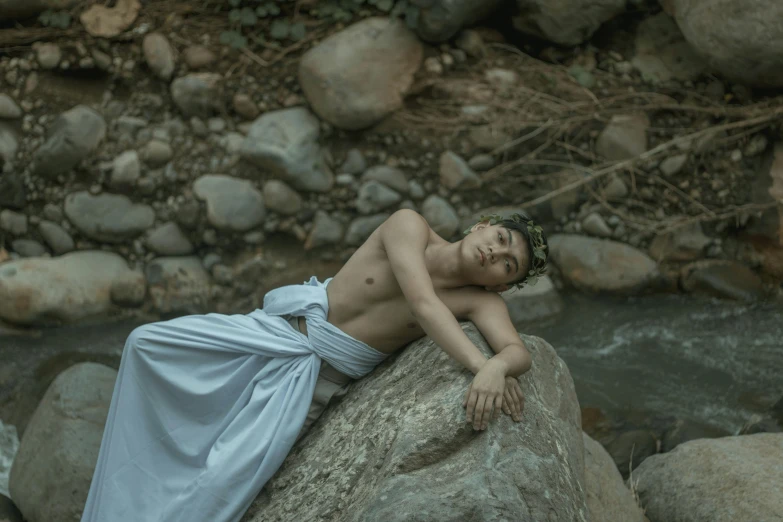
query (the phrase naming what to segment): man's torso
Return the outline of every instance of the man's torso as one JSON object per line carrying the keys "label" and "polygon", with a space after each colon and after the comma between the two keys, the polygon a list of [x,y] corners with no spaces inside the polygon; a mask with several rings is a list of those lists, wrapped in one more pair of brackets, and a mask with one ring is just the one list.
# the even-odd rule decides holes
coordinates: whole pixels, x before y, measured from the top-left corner
{"label": "man's torso", "polygon": [[[332,279],[327,288],[329,307],[328,321],[346,333],[382,352],[391,353],[422,337],[424,333],[413,314],[393,272],[380,238],[380,233],[377,229]],[[458,319],[463,319],[471,301],[485,294],[486,290],[476,287],[444,288],[436,274],[436,267],[431,266],[427,251],[445,242],[431,230],[425,253],[425,260],[437,295]]]}

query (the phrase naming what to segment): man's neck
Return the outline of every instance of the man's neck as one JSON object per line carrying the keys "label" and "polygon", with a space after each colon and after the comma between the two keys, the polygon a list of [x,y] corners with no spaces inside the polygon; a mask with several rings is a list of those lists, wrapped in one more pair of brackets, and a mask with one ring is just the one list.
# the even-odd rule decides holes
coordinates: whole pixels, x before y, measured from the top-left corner
{"label": "man's neck", "polygon": [[436,286],[444,288],[457,288],[472,285],[464,272],[464,267],[461,262],[461,242],[451,243],[444,240],[441,244],[432,245],[430,254],[433,268],[430,274]]}

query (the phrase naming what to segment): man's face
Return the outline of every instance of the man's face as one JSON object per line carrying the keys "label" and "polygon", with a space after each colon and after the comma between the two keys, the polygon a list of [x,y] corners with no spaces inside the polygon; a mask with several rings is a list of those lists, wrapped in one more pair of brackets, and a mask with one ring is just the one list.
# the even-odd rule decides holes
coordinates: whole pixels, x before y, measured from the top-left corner
{"label": "man's face", "polygon": [[529,248],[524,237],[519,231],[508,229],[500,225],[491,225],[487,222],[480,222],[473,226],[470,233],[466,236],[463,251],[465,258],[465,262],[476,276],[476,283],[483,286],[492,291],[503,291],[507,289],[509,283],[522,279],[525,275],[529,260]]}

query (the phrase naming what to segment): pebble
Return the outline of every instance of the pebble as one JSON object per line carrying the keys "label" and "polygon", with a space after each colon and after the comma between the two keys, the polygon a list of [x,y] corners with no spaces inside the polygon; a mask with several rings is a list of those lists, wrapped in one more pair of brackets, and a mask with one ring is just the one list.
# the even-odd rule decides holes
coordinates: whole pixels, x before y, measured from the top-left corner
{"label": "pebble", "polygon": [[69,252],[75,250],[75,244],[70,234],[57,224],[49,221],[42,221],[38,228],[40,233],[44,240],[56,255],[61,255]]}
{"label": "pebble", "polygon": [[472,157],[468,162],[468,166],[474,170],[481,172],[489,170],[495,166],[495,162],[492,156],[488,154],[479,154]]}
{"label": "pebble", "polygon": [[12,241],[11,246],[12,250],[19,254],[23,258],[41,257],[48,253],[45,247],[36,241],[28,239],[19,239]]}
{"label": "pebble", "polygon": [[11,97],[6,94],[0,94],[0,119],[18,119],[22,117],[23,111]]}
{"label": "pebble", "polygon": [[27,217],[26,215],[9,210],[3,210],[0,214],[0,229],[14,235],[23,235],[27,233],[28,227]]}

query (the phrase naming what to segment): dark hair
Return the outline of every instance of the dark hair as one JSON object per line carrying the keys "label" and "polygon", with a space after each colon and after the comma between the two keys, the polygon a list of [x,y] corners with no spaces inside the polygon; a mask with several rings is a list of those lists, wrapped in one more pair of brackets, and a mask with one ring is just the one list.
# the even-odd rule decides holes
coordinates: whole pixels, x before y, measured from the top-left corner
{"label": "dark hair", "polygon": [[[516,213],[518,219],[502,219],[498,224],[510,230],[516,230],[524,237],[528,246],[528,263],[521,277],[509,284],[512,285],[523,283],[529,276],[529,272],[535,268],[542,274],[546,269],[548,256],[543,260],[537,259],[534,254],[535,246],[528,229],[528,223],[533,221],[526,213],[520,211]],[[540,236],[545,249],[548,255],[548,243],[545,233],[541,231]]]}

